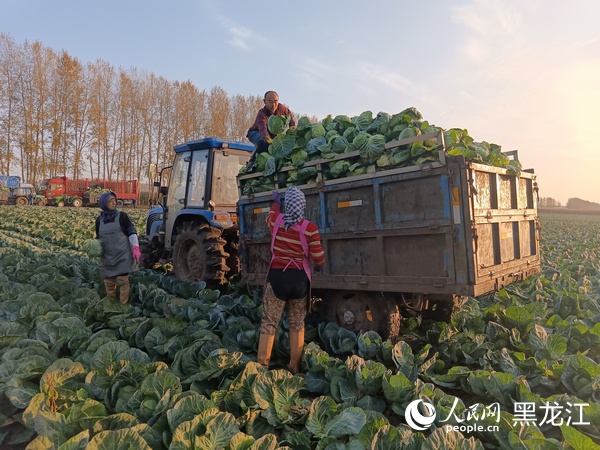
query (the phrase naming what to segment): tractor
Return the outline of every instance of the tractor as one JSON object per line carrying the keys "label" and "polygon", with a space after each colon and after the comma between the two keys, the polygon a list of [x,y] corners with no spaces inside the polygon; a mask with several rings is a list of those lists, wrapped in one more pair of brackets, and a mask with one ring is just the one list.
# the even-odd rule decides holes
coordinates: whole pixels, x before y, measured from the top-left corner
{"label": "tractor", "polygon": [[239,232],[236,208],[239,197],[239,191],[236,178],[241,168],[245,167],[255,147],[246,143],[209,138],[205,138],[174,146],[175,154],[173,164],[158,171],[155,164],[150,165],[150,176],[158,190],[157,205],[150,209],[147,216],[145,235],[140,235],[140,245],[142,253],[141,267],[152,268],[161,263],[171,262],[175,277],[190,282],[205,282],[210,286],[224,285],[229,277],[239,273],[240,269],[239,250]]}

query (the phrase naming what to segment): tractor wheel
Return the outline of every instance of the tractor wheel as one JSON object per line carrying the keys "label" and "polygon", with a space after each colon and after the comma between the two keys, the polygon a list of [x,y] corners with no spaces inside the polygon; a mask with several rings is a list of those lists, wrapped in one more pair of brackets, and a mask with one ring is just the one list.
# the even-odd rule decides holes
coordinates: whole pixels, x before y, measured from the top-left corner
{"label": "tractor wheel", "polygon": [[58,202],[57,202],[56,206],[59,207],[64,207],[65,205],[64,201],[60,201]]}
{"label": "tractor wheel", "polygon": [[82,206],[83,204],[83,203],[82,199],[78,198],[74,198],[72,202],[72,206],[77,208]]}
{"label": "tractor wheel", "polygon": [[39,199],[35,201],[35,204],[38,206],[45,206],[46,204],[46,200],[42,198],[43,199]]}
{"label": "tractor wheel", "polygon": [[223,235],[226,241],[224,248],[225,252],[229,254],[229,256],[226,261],[227,266],[229,267],[229,271],[227,275],[228,278],[235,275],[241,273],[241,264],[239,252],[239,230],[235,230]]}
{"label": "tractor wheel", "polygon": [[226,283],[225,275],[229,270],[226,264],[226,260],[229,255],[224,250],[225,240],[221,238],[222,231],[207,224],[185,223],[178,230],[173,253],[173,270],[176,277],[183,280],[193,282],[204,281],[210,285],[221,285]]}
{"label": "tractor wheel", "polygon": [[16,204],[22,206],[24,206],[28,204],[28,199],[25,197],[17,197],[16,200]]}
{"label": "tractor wheel", "polygon": [[325,307],[324,316],[325,320],[335,323],[356,333],[373,330],[378,332],[384,339],[395,339],[399,335],[401,318],[396,301],[392,298],[387,298],[378,293],[368,292],[336,291],[330,291],[322,297],[322,303]]}
{"label": "tractor wheel", "polygon": [[122,200],[117,200],[117,207],[123,207],[124,203]]}

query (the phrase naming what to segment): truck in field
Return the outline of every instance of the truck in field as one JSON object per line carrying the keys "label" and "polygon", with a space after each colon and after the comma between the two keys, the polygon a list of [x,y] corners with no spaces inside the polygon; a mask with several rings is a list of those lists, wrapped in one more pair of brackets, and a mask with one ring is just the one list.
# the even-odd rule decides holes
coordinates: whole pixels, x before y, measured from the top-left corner
{"label": "truck in field", "polygon": [[[398,335],[401,314],[424,314],[439,320],[448,319],[459,296],[477,296],[497,290],[512,282],[540,272],[539,223],[537,211],[537,187],[535,174],[528,171],[513,172],[506,169],[468,161],[462,156],[447,156],[442,131],[384,144],[387,150],[430,139],[437,139],[439,154],[436,161],[405,167],[375,167],[361,175],[325,180],[322,176],[335,161],[351,160],[359,155],[358,151],[338,155],[334,158],[307,161],[302,168],[313,167],[316,180],[298,186],[306,195],[306,218],[318,224],[327,264],[324,272],[313,274],[312,295],[323,300],[318,304],[324,318],[354,331],[373,329],[386,337]],[[271,190],[241,195],[238,206],[242,279],[249,285],[262,286],[269,268],[271,235],[266,225],[266,217],[272,203]],[[289,165],[268,176],[259,172],[239,176],[240,187],[258,180],[270,180],[276,187],[281,174],[298,168]]]}
{"label": "truck in field", "polygon": [[[142,253],[141,267],[151,268],[160,260],[172,262],[174,275],[183,280],[194,282],[204,281],[211,286],[218,286],[226,283],[228,277],[239,272],[238,233],[236,206],[239,197],[236,177],[249,159],[255,146],[244,143],[208,138],[174,146],[175,155],[172,166],[162,169],[155,184],[160,189],[161,199],[160,206],[152,208],[148,213],[145,234],[140,236],[140,246]],[[151,170],[153,180],[155,170]]]}
{"label": "truck in field", "polygon": [[27,183],[22,183],[20,176],[0,176],[0,204],[18,205],[22,206],[30,204],[38,205],[43,204],[43,198],[37,194],[34,185]]}
{"label": "truck in field", "polygon": [[[507,169],[468,161],[463,157],[446,155],[443,132],[436,132],[385,144],[387,148],[399,147],[435,138],[439,154],[437,160],[405,167],[375,167],[360,175],[325,180],[322,175],[336,161],[355,158],[359,152],[344,153],[332,158],[308,161],[302,166],[318,174],[315,180],[297,186],[305,193],[307,201],[306,217],[318,225],[326,257],[326,269],[313,277],[313,297],[322,299],[318,308],[325,319],[355,331],[372,329],[387,337],[398,334],[401,314],[422,314],[440,320],[447,320],[458,297],[479,296],[540,272],[539,227],[536,177],[532,171],[513,172]],[[240,273],[247,286],[264,285],[270,260],[270,234],[266,224],[266,217],[272,203],[271,187],[259,193],[245,193],[244,186],[265,182],[285,192],[279,181],[286,172],[297,170],[294,166],[284,167],[266,175],[263,171],[235,176],[247,164],[253,145],[209,138],[176,146],[173,166],[162,170],[157,185],[162,193],[161,205],[149,211],[145,235],[141,236],[142,266],[151,268],[159,260],[172,262],[175,277],[192,282],[204,281],[215,286],[225,283],[229,276]]]}
{"label": "truck in field", "polygon": [[99,179],[72,179],[65,176],[61,177],[54,177],[43,181],[41,185],[40,192],[44,199],[47,205],[57,206],[61,207],[66,206],[80,207],[86,205],[92,206],[97,204],[98,199],[102,192],[108,191],[112,191],[116,193],[118,200],[118,206],[130,205],[135,206],[139,198],[139,184],[138,180],[124,180],[118,181]]}

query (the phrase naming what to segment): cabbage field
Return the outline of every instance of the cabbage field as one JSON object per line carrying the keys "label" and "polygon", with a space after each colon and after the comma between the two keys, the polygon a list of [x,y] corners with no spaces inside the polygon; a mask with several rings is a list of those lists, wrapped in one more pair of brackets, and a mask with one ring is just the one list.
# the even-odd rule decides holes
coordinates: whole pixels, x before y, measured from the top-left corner
{"label": "cabbage field", "polygon": [[[99,210],[0,206],[0,449],[24,449],[276,449],[589,449],[600,448],[600,216],[541,214],[543,273],[479,299],[466,298],[456,306],[450,323],[426,321],[416,317],[404,318],[399,342],[384,341],[374,331],[356,335],[332,323],[308,320],[301,374],[293,375],[283,369],[289,356],[286,320],[281,323],[269,372],[255,363],[261,313],[260,296],[234,281],[220,292],[180,281],[157,271],[144,270],[132,273],[132,303],[123,305],[105,298],[97,259],[90,259],[83,248],[93,236],[93,221]],[[144,210],[128,210],[139,230],[143,230]]]}

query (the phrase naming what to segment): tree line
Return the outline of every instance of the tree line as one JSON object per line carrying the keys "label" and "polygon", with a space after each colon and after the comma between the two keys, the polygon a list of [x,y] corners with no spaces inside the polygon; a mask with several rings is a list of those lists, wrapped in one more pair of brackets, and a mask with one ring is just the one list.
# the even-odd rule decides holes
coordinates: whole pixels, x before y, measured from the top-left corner
{"label": "tree line", "polygon": [[[577,198],[569,198],[564,208],[581,211],[600,211],[600,204],[598,203],[588,201]],[[544,208],[558,208],[562,207],[561,203],[553,198],[549,197],[541,197],[538,203],[538,206]]]}
{"label": "tree line", "polygon": [[37,41],[18,44],[7,34],[0,33],[0,175],[20,175],[22,179],[35,185],[45,178],[65,175],[75,178],[146,179],[148,165],[155,162],[159,167],[169,165],[173,155],[172,148],[176,144],[205,137],[214,137],[243,141],[247,130],[254,120],[256,112],[263,106],[262,96],[228,95],[222,87],[215,86],[208,91],[199,89],[190,81],[171,81],[143,70],[116,68],[102,59],[85,65],[65,51],[57,52]]}

